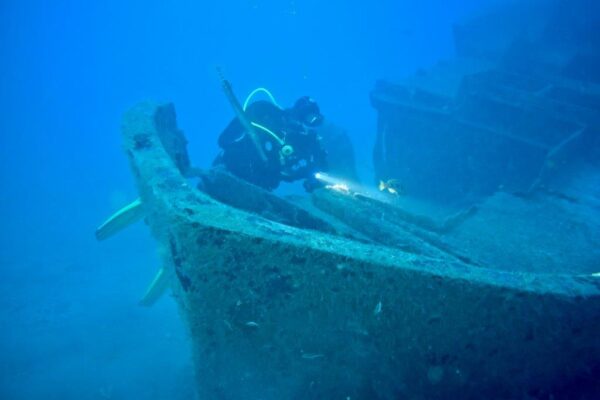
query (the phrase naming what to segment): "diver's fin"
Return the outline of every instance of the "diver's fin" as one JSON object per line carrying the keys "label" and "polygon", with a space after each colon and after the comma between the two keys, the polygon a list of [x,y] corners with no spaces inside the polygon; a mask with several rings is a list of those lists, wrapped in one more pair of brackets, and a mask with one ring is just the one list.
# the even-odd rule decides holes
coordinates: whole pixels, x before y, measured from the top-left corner
{"label": "diver's fin", "polygon": [[165,292],[170,285],[171,281],[171,275],[163,266],[158,272],[149,286],[139,304],[147,307],[152,306]]}
{"label": "diver's fin", "polygon": [[145,214],[141,201],[139,198],[122,208],[110,217],[101,225],[97,228],[95,233],[97,240],[104,240],[112,236],[126,227],[143,218]]}

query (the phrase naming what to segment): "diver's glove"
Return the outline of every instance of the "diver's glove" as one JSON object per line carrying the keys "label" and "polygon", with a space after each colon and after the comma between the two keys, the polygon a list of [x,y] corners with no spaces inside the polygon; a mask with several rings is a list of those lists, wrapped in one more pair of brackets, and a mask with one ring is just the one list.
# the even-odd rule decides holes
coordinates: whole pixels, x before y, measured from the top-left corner
{"label": "diver's glove", "polygon": [[316,189],[324,187],[324,183],[320,181],[313,176],[309,178],[308,178],[303,182],[303,186],[305,190],[309,193],[311,193]]}

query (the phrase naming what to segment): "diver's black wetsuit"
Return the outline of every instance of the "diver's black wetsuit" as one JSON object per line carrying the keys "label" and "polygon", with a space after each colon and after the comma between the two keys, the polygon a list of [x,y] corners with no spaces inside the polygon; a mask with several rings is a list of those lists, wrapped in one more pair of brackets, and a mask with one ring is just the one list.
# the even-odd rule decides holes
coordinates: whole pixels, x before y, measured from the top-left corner
{"label": "diver's black wetsuit", "polygon": [[213,163],[214,166],[222,165],[231,173],[245,180],[268,190],[272,190],[278,187],[281,181],[292,182],[298,180],[305,179],[305,188],[310,191],[319,184],[313,174],[326,169],[326,154],[322,148],[316,131],[307,127],[303,124],[303,115],[298,113],[297,107],[283,110],[268,101],[259,101],[249,105],[245,112],[248,120],[267,129],[274,134],[255,126],[255,131],[267,159],[263,161],[260,157],[254,143],[237,118],[233,119],[219,137],[218,143],[222,150]]}

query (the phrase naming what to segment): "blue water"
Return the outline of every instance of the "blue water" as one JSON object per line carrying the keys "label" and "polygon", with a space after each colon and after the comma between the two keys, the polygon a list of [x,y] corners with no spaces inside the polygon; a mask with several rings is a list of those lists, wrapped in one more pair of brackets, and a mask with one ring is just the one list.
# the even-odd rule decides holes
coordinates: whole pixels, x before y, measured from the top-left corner
{"label": "blue water", "polygon": [[220,65],[240,97],[259,85],[268,87],[282,104],[288,105],[305,93],[317,99],[325,116],[346,129],[354,144],[360,176],[370,176],[376,116],[367,96],[378,78],[399,79],[454,55],[452,25],[498,1],[465,0],[385,1],[301,0],[294,1],[230,0],[210,2],[108,1],[94,2],[0,1],[0,291],[0,399],[191,399],[194,384],[186,334],[173,300],[166,296],[150,309],[136,304],[160,265],[154,242],[141,223],[110,240],[99,244],[94,237],[94,228],[113,211],[137,196],[127,161],[121,149],[119,130],[122,112],[142,99],[173,100],[178,111],[178,122],[190,141],[190,152],[196,166],[208,166],[217,152],[216,137],[233,115],[221,91],[215,68]]}

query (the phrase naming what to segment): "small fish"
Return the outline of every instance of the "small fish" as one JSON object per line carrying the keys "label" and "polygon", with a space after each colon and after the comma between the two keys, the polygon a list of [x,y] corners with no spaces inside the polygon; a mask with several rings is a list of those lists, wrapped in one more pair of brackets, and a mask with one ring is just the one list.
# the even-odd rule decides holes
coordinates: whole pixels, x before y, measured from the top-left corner
{"label": "small fish", "polygon": [[383,302],[379,301],[376,306],[374,310],[374,315],[377,315],[381,313],[382,309],[382,303]]}
{"label": "small fish", "polygon": [[303,355],[302,353],[302,358],[305,359],[311,360],[321,358],[325,356],[322,354],[316,354],[308,353],[304,353]]}
{"label": "small fish", "polygon": [[402,186],[398,180],[396,179],[390,179],[386,181],[380,180],[379,183],[378,188],[381,192],[385,191],[393,195],[397,195],[404,194],[404,190]]}

